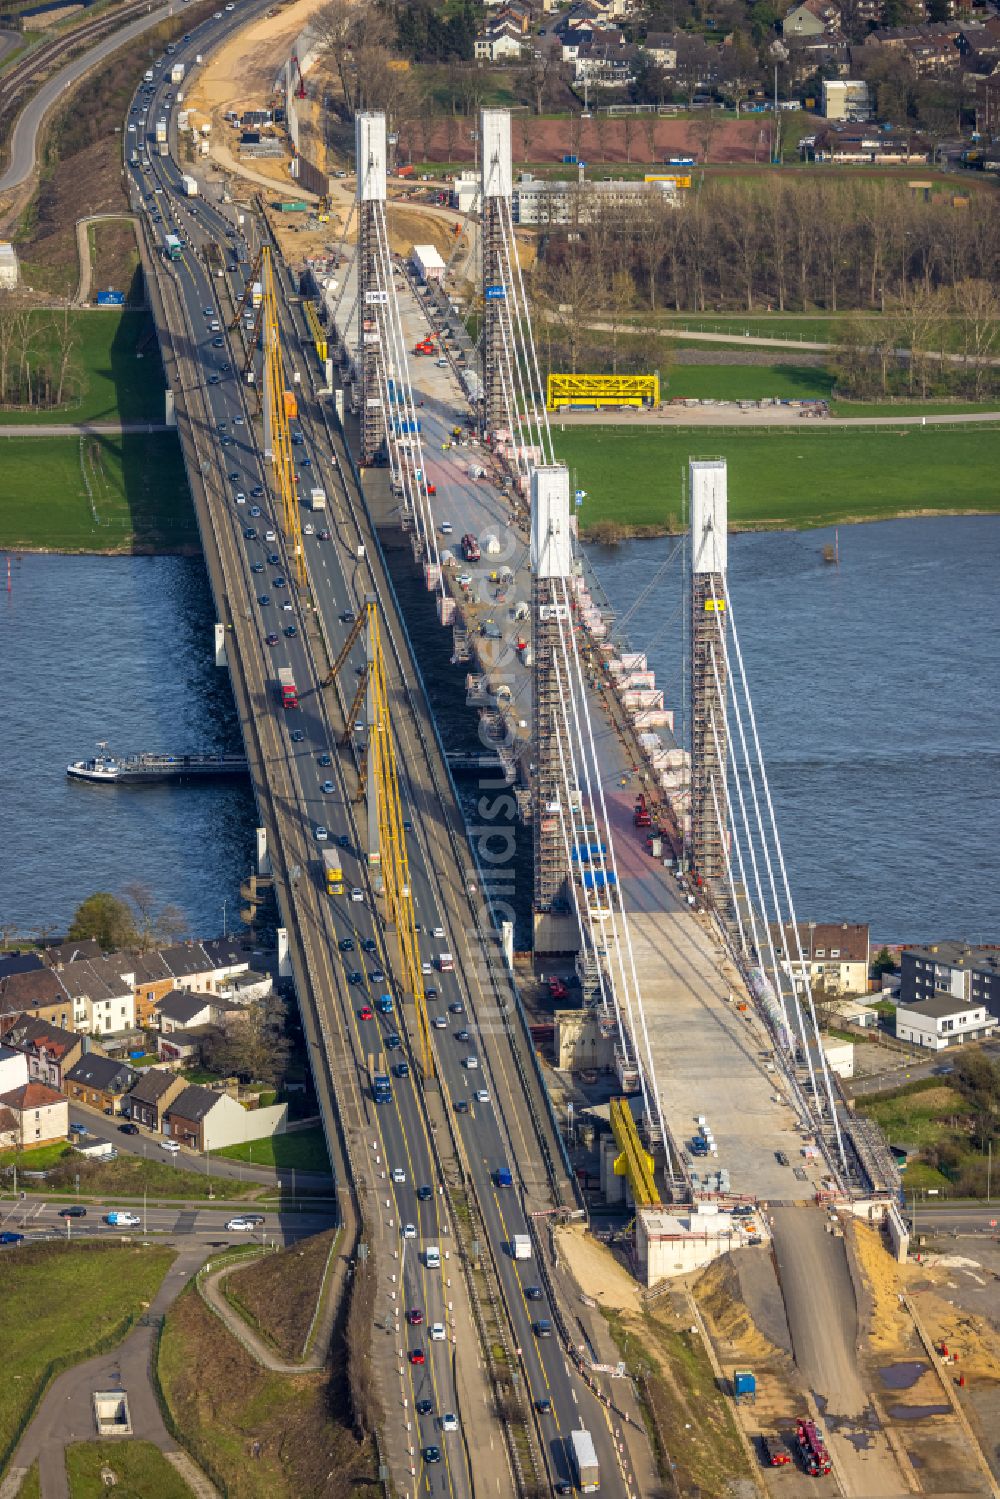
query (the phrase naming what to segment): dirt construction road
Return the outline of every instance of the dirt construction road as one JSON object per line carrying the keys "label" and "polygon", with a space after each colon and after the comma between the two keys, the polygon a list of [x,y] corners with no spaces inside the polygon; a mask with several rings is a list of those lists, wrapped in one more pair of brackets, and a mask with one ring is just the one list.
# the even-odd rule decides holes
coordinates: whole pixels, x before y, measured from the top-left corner
{"label": "dirt construction road", "polygon": [[853,1499],[893,1499],[913,1492],[900,1471],[878,1422],[860,1376],[857,1353],[858,1317],[855,1295],[843,1239],[827,1232],[828,1220],[819,1208],[802,1206],[774,1208],[774,1249],[796,1364],[805,1384],[812,1390],[833,1463],[835,1476],[843,1493]]}

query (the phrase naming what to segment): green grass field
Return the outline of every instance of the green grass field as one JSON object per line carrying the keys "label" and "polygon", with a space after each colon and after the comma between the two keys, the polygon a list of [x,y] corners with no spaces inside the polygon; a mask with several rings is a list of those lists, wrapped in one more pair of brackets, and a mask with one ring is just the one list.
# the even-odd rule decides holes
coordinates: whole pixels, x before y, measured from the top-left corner
{"label": "green grass field", "polygon": [[686,364],[671,366],[662,396],[665,401],[675,397],[726,400],[755,400],[774,397],[781,399],[828,399],[834,384],[832,375],[824,369],[792,365],[759,366],[745,365],[706,365]]}
{"label": "green grass field", "polygon": [[62,1140],[34,1150],[21,1151],[7,1150],[0,1152],[0,1167],[15,1167],[19,1170],[40,1171],[47,1170],[56,1165],[71,1152],[71,1146]]}
{"label": "green grass field", "polygon": [[996,476],[1000,468],[1000,428],[960,428],[840,429],[815,426],[748,431],[729,428],[665,429],[646,427],[566,427],[553,429],[557,455],[570,466],[573,486],[588,491],[580,517],[584,530],[602,521],[630,527],[666,528],[670,516],[680,519],[682,486],[689,457],[720,456],[729,461],[729,518],[734,528],[803,528],[916,513],[996,512],[1000,507]]}
{"label": "green grass field", "polygon": [[[702,333],[722,335],[737,344],[749,344],[758,339],[776,339],[794,344],[805,342],[836,343],[839,330],[847,323],[863,322],[874,334],[883,320],[879,313],[812,314],[774,313],[770,314],[696,313],[658,312],[632,315],[628,321],[646,330],[653,328],[676,333]],[[961,345],[961,330],[957,323],[943,323],[926,345],[932,350],[958,350]],[[698,347],[698,339],[687,342],[678,338],[678,346]],[[601,313],[594,313],[593,318],[601,320]],[[905,337],[900,333],[900,343]]]}
{"label": "green grass field", "polygon": [[64,1368],[88,1356],[95,1345],[119,1332],[127,1318],[135,1318],[154,1296],[174,1256],[172,1249],[50,1244],[23,1247],[4,1258],[4,1291],[0,1301],[0,1341],[9,1375],[0,1382],[0,1471],[4,1465],[24,1415],[40,1393],[50,1362],[60,1360]]}
{"label": "green grass field", "polygon": [[223,1148],[217,1154],[255,1164],[325,1173],[329,1173],[330,1165],[324,1135],[320,1126]]}
{"label": "green grass field", "polygon": [[[162,422],[164,415],[164,381],[158,345],[150,336],[153,324],[148,313],[133,311],[95,311],[70,312],[77,342],[72,362],[80,375],[79,394],[54,410],[0,409],[0,425],[94,422]],[[53,313],[34,314],[41,325],[52,321]],[[46,338],[40,338],[39,349],[45,349]]]}
{"label": "green grass field", "polygon": [[0,492],[0,547],[73,552],[167,551],[197,549],[197,532],[178,441],[174,432],[103,437],[4,437],[0,429],[0,464],[4,476]]}
{"label": "green grass field", "polygon": [[102,1470],[110,1470],[115,1476],[114,1493],[126,1499],[192,1499],[191,1491],[173,1467],[151,1442],[133,1440],[78,1443],[66,1448],[66,1468],[71,1499],[95,1499],[108,1493],[108,1486],[102,1478]]}

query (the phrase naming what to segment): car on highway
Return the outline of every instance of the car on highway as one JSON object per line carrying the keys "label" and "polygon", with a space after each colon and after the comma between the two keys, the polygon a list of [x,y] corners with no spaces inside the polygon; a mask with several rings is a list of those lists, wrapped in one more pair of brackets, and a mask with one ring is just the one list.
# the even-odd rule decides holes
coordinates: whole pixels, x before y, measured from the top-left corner
{"label": "car on highway", "polygon": [[249,513],[252,517],[256,518],[260,517],[262,513],[261,508],[255,504],[251,506]]}
{"label": "car on highway", "polygon": [[399,1079],[407,1079],[409,1076],[409,1067],[405,1060],[396,1064],[393,1069],[394,1075]]}
{"label": "car on highway", "polygon": [[306,735],[303,730],[295,730],[290,734],[290,738],[293,743],[302,743]]}
{"label": "car on highway", "polygon": [[11,1245],[23,1243],[25,1235],[11,1231],[4,1231],[0,1233],[0,1245]]}
{"label": "car on highway", "polygon": [[454,1109],[457,1114],[469,1114],[469,1105],[466,1099],[459,1099],[454,1102]]}
{"label": "car on highway", "polygon": [[315,533],[315,527],[310,523],[306,523],[303,527],[303,534],[307,536],[313,536]]}
{"label": "car on highway", "polygon": [[462,1043],[468,1043],[471,1038],[468,1030],[463,1029],[455,1033],[455,1039]]}
{"label": "car on highway", "polygon": [[325,768],[332,765],[332,758],[329,754],[324,752],[319,755],[317,759],[318,765]]}
{"label": "car on highway", "polygon": [[339,940],[338,947],[341,952],[349,952],[354,951],[355,947],[354,940],[348,936]]}
{"label": "car on highway", "polygon": [[180,1145],[176,1140],[170,1139],[165,1139],[160,1142],[160,1149],[171,1154],[177,1154],[180,1150]]}
{"label": "car on highway", "polygon": [[327,828],[323,825],[319,824],[315,826],[314,835],[317,841],[326,841],[329,835]]}
{"label": "car on highway", "polygon": [[439,1029],[443,1029],[447,1028],[447,1019],[443,1016],[435,1016],[431,1022],[433,1027]]}
{"label": "car on highway", "polygon": [[458,1420],[457,1415],[453,1412],[446,1412],[441,1415],[440,1420],[441,1429],[446,1432],[454,1432],[458,1430]]}
{"label": "car on highway", "polygon": [[429,1185],[423,1184],[417,1189],[416,1196],[419,1201],[425,1201],[430,1199],[433,1195],[433,1190]]}
{"label": "car on highway", "polygon": [[357,887],[352,887],[350,894],[350,898],[352,902],[363,902],[364,898],[364,894],[361,888]]}
{"label": "car on highway", "polygon": [[135,1212],[112,1210],[103,1216],[103,1223],[113,1227],[140,1227],[142,1220]]}
{"label": "car on highway", "polygon": [[541,1301],[543,1298],[543,1292],[540,1287],[532,1285],[524,1287],[524,1293],[527,1300],[532,1301]]}
{"label": "car on highway", "polygon": [[74,1218],[87,1216],[87,1208],[79,1204],[73,1204],[59,1210],[58,1216],[62,1218]]}
{"label": "car on highway", "polygon": [[319,530],[316,534],[318,539],[322,541],[327,541],[331,539],[331,534],[329,530],[324,528]]}
{"label": "car on highway", "polygon": [[551,1399],[548,1397],[537,1397],[534,1403],[536,1411],[543,1415],[551,1413],[552,1409]]}
{"label": "car on highway", "polygon": [[384,973],[378,969],[374,969],[369,972],[369,978],[372,984],[379,986],[384,985],[386,981]]}
{"label": "car on highway", "polygon": [[265,532],[265,540],[269,542],[273,542],[277,539],[275,530],[270,529]]}
{"label": "car on highway", "polygon": [[424,1317],[422,1309],[418,1308],[411,1308],[407,1313],[407,1321],[409,1325],[414,1326],[422,1325],[424,1321]]}
{"label": "car on highway", "polygon": [[428,962],[424,961],[421,965],[421,972],[425,975],[430,975],[433,971],[432,965]]}
{"label": "car on highway", "polygon": [[118,1125],[119,1132],[128,1135],[139,1135],[139,1125],[129,1121]]}
{"label": "car on highway", "polygon": [[251,564],[251,568],[250,569],[253,574],[259,574],[263,572],[264,568],[264,564],[258,561]]}
{"label": "car on highway", "polygon": [[364,982],[364,975],[359,971],[353,970],[348,973],[348,980],[351,985],[362,985]]}
{"label": "car on highway", "polygon": [[279,554],[273,552],[268,555],[268,561],[271,566],[276,567],[280,564],[281,559]]}
{"label": "car on highway", "polygon": [[340,622],[346,624],[350,624],[355,622],[356,616],[354,612],[349,610],[344,610],[339,616]]}
{"label": "car on highway", "polygon": [[432,1000],[436,1000],[439,996],[439,992],[436,987],[430,986],[425,989],[425,999]]}
{"label": "car on highway", "polygon": [[440,1322],[436,1322],[430,1325],[429,1332],[430,1339],[436,1341],[446,1341],[446,1330],[444,1324]]}
{"label": "car on highway", "polygon": [[475,1101],[481,1105],[488,1105],[490,1102],[489,1092],[485,1089],[478,1089],[475,1093]]}
{"label": "car on highway", "polygon": [[261,607],[266,607],[270,605],[271,601],[270,596],[266,594],[260,594],[257,599],[258,603]]}
{"label": "car on highway", "polygon": [[266,643],[270,648],[279,644],[279,637],[276,633],[272,632],[267,634],[265,638]]}
{"label": "car on highway", "polygon": [[224,345],[224,340],[221,336],[213,338],[212,342],[212,346],[216,348],[222,348]]}
{"label": "car on highway", "polygon": [[257,537],[257,532],[255,528],[251,527],[244,528],[244,538],[248,540],[255,540]]}
{"label": "car on highway", "polygon": [[409,1361],[411,1365],[423,1365],[426,1361],[424,1350],[419,1347],[409,1350]]}
{"label": "car on highway", "polygon": [[477,1070],[479,1066],[478,1056],[471,1054],[462,1059],[462,1065],[468,1070]]}
{"label": "car on highway", "polygon": [[401,1185],[406,1183],[406,1172],[400,1167],[395,1167],[392,1172],[392,1183]]}
{"label": "car on highway", "polygon": [[239,1216],[229,1219],[225,1224],[225,1230],[229,1232],[253,1232],[257,1224],[257,1219],[252,1216]]}
{"label": "car on highway", "polygon": [[448,1005],[449,1012],[456,1015],[464,1012],[464,1004],[460,1001],[454,1001]]}
{"label": "car on highway", "polygon": [[320,790],[325,794],[333,793],[334,789],[334,783],[330,780],[325,780],[321,785]]}
{"label": "car on highway", "polygon": [[423,1450],[423,1457],[425,1462],[429,1464],[435,1464],[441,1462],[441,1453],[439,1448],[435,1445],[428,1445]]}
{"label": "car on highway", "polygon": [[402,1237],[406,1240],[412,1240],[416,1238],[416,1229],[414,1224],[410,1223],[406,1223],[403,1227],[402,1232]]}
{"label": "car on highway", "polygon": [[445,935],[443,927],[439,926],[435,926],[432,931],[432,937],[439,940],[444,939]]}
{"label": "car on highway", "polygon": [[287,638],[294,638],[297,634],[297,627],[294,625],[289,625],[284,628],[284,633]]}
{"label": "car on highway", "polygon": [[391,1032],[385,1038],[385,1046],[387,1051],[398,1050],[402,1044],[400,1035],[395,1032]]}
{"label": "car on highway", "polygon": [[367,1022],[372,1020],[374,1012],[368,1004],[361,1007],[359,1014],[359,1018],[363,1021]]}
{"label": "car on highway", "polygon": [[532,1328],[536,1338],[541,1339],[552,1337],[552,1325],[549,1319],[544,1318],[540,1318],[532,1323]]}
{"label": "car on highway", "polygon": [[279,575],[274,578],[271,585],[275,588],[283,588],[287,587],[285,578]]}
{"label": "car on highway", "polygon": [[235,495],[235,502],[239,505],[246,504],[246,497],[245,493],[241,491],[237,491]]}
{"label": "car on highway", "polygon": [[418,1400],[415,1404],[415,1409],[418,1415],[430,1415],[433,1409],[433,1404],[431,1400],[425,1398]]}

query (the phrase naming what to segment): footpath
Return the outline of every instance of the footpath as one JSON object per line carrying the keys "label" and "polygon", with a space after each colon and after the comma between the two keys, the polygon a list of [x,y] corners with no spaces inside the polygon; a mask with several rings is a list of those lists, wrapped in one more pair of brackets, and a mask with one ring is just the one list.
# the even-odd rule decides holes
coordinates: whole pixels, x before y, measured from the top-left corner
{"label": "footpath", "polygon": [[41,1499],[70,1499],[64,1456],[67,1445],[96,1440],[93,1393],[120,1389],[127,1395],[133,1437],[155,1444],[199,1499],[218,1499],[217,1490],[166,1429],[152,1382],[152,1365],[158,1329],[164,1315],[206,1257],[206,1246],[199,1244],[184,1248],[170,1268],[148,1311],[117,1348],[65,1371],[51,1384],[13,1456],[8,1473],[0,1487],[0,1499],[15,1499],[32,1464],[38,1461]]}

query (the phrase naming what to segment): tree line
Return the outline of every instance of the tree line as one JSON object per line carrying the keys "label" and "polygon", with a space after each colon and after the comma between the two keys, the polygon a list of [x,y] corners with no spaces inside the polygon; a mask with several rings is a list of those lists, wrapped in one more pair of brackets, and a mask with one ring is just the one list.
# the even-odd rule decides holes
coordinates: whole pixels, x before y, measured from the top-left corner
{"label": "tree line", "polygon": [[583,309],[604,304],[619,276],[630,279],[636,308],[697,313],[713,311],[886,311],[893,299],[903,299],[918,289],[929,293],[974,279],[996,284],[1000,265],[997,209],[991,194],[973,192],[960,208],[941,197],[925,203],[897,182],[789,177],[777,174],[750,181],[707,180],[701,188],[681,193],[678,207],[652,190],[637,203],[605,206],[584,192],[575,203],[574,221],[547,232],[539,273],[540,287]]}
{"label": "tree line", "polygon": [[13,298],[0,298],[0,408],[51,409],[80,394],[83,376],[77,357],[79,341],[74,321],[68,309],[43,314],[20,304]]}

